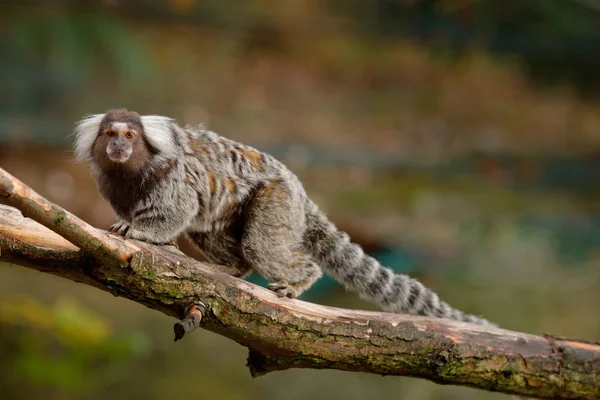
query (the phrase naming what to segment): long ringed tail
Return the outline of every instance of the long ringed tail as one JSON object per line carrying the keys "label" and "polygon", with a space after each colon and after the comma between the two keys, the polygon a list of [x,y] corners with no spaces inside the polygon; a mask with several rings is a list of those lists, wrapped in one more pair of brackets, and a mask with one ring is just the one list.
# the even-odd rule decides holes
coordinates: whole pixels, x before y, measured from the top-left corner
{"label": "long ringed tail", "polygon": [[307,225],[305,235],[305,245],[308,250],[321,266],[324,272],[340,282],[346,289],[358,293],[361,298],[377,303],[385,312],[404,313],[465,321],[486,326],[497,326],[485,319],[472,315],[466,314],[452,307],[440,299],[435,292],[427,288],[417,280],[402,274],[396,274],[390,269],[383,266],[371,256],[365,254],[362,248],[358,244],[352,243],[348,234],[339,230],[312,201],[308,200],[307,205]]}

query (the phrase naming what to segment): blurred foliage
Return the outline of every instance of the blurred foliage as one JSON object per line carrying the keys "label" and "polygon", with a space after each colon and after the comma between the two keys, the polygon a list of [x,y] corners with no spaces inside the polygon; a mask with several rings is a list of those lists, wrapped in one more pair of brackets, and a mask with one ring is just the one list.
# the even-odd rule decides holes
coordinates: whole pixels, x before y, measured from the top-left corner
{"label": "blurred foliage", "polygon": [[[319,2],[312,0],[280,2],[268,1],[244,2],[209,0],[171,0],[97,1],[86,2],[70,1],[26,1],[32,5],[44,5],[42,13],[48,16],[50,8],[68,7],[80,11],[78,15],[70,17],[71,21],[53,19],[37,28],[38,18],[31,19],[32,25],[20,25],[21,32],[31,37],[33,31],[43,32],[62,43],[59,54],[63,54],[68,58],[76,54],[84,54],[93,48],[111,48],[117,61],[115,66],[127,74],[129,69],[127,58],[134,59],[136,48],[121,27],[103,13],[112,12],[138,19],[149,19],[157,23],[198,25],[204,28],[226,30],[258,45],[284,51],[286,46],[280,42],[282,38],[301,35],[317,35],[334,31],[354,41],[361,37],[369,37],[378,42],[410,37],[420,39],[439,54],[454,58],[473,46],[485,49],[491,53],[517,56],[523,60],[530,77],[540,82],[572,81],[584,93],[591,94],[600,86],[600,78],[596,72],[600,66],[600,28],[597,23],[600,16],[600,3],[596,0],[536,0],[525,2],[514,0],[499,2],[468,0],[379,0],[370,2],[330,0]],[[73,28],[80,38],[79,43],[74,43],[69,32]],[[140,57],[137,65],[147,65]]]}
{"label": "blurred foliage", "polygon": [[573,82],[584,94],[596,94],[600,84],[600,77],[597,72],[600,67],[600,27],[598,23],[600,16],[600,3],[596,0],[536,0],[523,2],[519,0],[502,1],[454,0],[379,0],[368,5],[360,1],[332,1],[337,9],[352,17],[362,34],[374,34],[382,38],[411,36],[421,39],[441,54],[455,58],[472,46],[481,47],[494,54],[517,56],[521,59],[530,78],[537,82],[552,83],[567,80]]}
{"label": "blurred foliage", "polygon": [[[64,14],[50,8],[42,6],[26,8],[12,14],[8,29],[4,28],[3,39],[0,43],[0,83],[5,95],[0,97],[0,105],[5,113],[23,113],[44,114],[49,103],[58,109],[76,101],[81,94],[78,90],[82,81],[90,80],[94,72],[108,74],[127,81],[139,81],[148,78],[155,70],[155,65],[143,44],[131,37],[120,20],[106,14],[89,12]],[[98,58],[106,59],[111,71],[98,71],[92,67]]]}
{"label": "blurred foliage", "polygon": [[17,398],[17,392],[28,391],[30,396],[42,395],[46,398],[62,398],[66,395],[82,394],[97,391],[113,382],[127,369],[131,359],[147,352],[148,343],[144,335],[135,332],[114,334],[105,321],[84,308],[73,298],[69,297],[59,298],[54,305],[47,305],[29,297],[13,297],[1,296],[0,301],[0,368],[3,372],[0,376],[0,393],[10,398]]}

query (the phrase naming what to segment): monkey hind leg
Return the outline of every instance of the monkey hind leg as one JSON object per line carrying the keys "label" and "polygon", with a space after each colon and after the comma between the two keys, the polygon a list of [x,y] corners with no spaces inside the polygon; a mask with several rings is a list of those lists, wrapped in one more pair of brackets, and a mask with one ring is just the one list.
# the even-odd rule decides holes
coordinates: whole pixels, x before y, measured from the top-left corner
{"label": "monkey hind leg", "polygon": [[293,252],[293,261],[285,269],[285,273],[286,279],[275,281],[269,284],[268,288],[274,291],[279,295],[283,297],[296,298],[303,292],[308,289],[322,276],[322,272],[319,266],[312,261],[309,256],[298,252]]}
{"label": "monkey hind leg", "polygon": [[304,212],[302,203],[293,190],[285,181],[273,180],[258,190],[246,207],[244,212],[245,216],[244,231],[241,242],[241,246],[243,257],[252,268],[270,281],[269,288],[281,295],[292,298],[296,297],[311,286],[321,275],[321,270],[308,255],[301,251],[304,228]]}
{"label": "monkey hind leg", "polygon": [[251,268],[241,256],[239,249],[239,243],[235,239],[228,235],[200,232],[190,232],[186,235],[196,246],[214,267],[230,275],[242,278],[248,274]]}

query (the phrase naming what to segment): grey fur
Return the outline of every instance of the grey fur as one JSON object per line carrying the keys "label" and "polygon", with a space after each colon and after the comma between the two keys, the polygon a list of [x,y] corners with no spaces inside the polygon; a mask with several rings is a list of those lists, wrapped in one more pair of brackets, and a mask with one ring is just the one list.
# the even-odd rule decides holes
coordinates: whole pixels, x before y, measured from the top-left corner
{"label": "grey fur", "polygon": [[147,141],[154,151],[146,169],[134,174],[116,173],[104,170],[93,160],[93,146],[103,115],[97,115],[79,122],[76,129],[76,155],[79,160],[91,161],[93,174],[103,195],[111,204],[121,219],[111,229],[124,236],[159,244],[173,242],[182,232],[199,247],[211,262],[227,266],[233,275],[243,276],[253,269],[269,280],[269,288],[283,296],[296,297],[321,277],[321,269],[363,298],[376,302],[386,311],[454,319],[485,325],[494,325],[486,320],[454,309],[440,299],[434,292],[408,276],[394,273],[363,252],[360,246],[351,242],[347,234],[339,230],[309,198],[297,177],[283,164],[270,155],[218,135],[200,126],[179,127],[172,119],[164,117],[140,117]]}

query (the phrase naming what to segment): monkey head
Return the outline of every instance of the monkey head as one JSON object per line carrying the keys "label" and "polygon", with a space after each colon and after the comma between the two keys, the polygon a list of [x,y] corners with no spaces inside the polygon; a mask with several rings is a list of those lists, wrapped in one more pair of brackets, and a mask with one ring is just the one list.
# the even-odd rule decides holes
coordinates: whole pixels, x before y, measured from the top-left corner
{"label": "monkey head", "polygon": [[144,137],[144,129],[141,118],[138,113],[124,109],[118,109],[116,110],[111,110],[104,114],[99,126],[96,139],[93,144],[91,151],[93,159],[97,165],[106,170],[121,170],[133,172],[143,168],[149,160],[151,155],[151,150]]}
{"label": "monkey head", "polygon": [[163,168],[179,157],[183,151],[182,146],[175,137],[184,136],[182,131],[171,118],[155,115],[149,115],[141,116],[136,112],[125,109],[112,109],[103,114],[94,114],[85,116],[82,120],[78,121],[75,128],[75,157],[78,162],[89,162],[104,171],[125,172],[131,173],[140,172]]}

